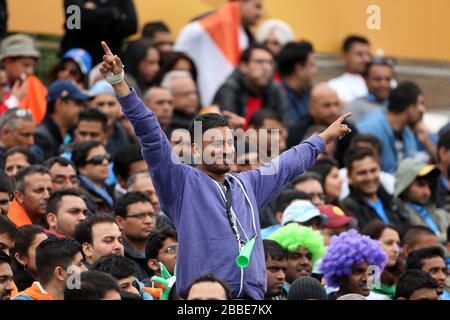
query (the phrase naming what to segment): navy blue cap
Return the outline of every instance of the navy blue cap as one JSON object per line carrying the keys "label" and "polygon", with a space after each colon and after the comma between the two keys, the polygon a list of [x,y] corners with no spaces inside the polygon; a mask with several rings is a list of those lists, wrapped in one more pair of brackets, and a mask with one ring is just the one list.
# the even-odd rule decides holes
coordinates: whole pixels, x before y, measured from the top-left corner
{"label": "navy blue cap", "polygon": [[58,80],[53,82],[48,89],[47,101],[52,102],[58,99],[67,99],[85,102],[94,98],[88,92],[84,91],[74,83],[68,80]]}

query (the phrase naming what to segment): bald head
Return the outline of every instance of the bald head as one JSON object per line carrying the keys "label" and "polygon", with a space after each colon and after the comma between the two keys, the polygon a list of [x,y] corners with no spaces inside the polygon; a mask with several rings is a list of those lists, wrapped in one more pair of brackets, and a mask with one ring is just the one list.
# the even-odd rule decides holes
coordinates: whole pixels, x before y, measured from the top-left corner
{"label": "bald head", "polygon": [[312,88],[311,95],[310,105],[309,107],[311,116],[314,118],[315,124],[329,126],[340,116],[342,109],[339,99],[335,90],[330,87],[327,83],[319,83]]}

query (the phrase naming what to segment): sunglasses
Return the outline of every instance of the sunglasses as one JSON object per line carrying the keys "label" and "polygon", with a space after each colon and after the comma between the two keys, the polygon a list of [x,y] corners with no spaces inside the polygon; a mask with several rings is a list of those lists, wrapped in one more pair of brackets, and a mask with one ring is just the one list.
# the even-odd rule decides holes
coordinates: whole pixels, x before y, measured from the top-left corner
{"label": "sunglasses", "polygon": [[107,160],[109,163],[111,159],[111,156],[108,154],[105,155],[101,155],[92,157],[91,159],[86,161],[86,164],[100,165],[103,164],[104,160]]}
{"label": "sunglasses", "polygon": [[4,113],[0,119],[0,129],[8,122],[14,118],[25,118],[32,117],[32,113],[29,110],[25,109],[19,109],[15,108],[17,109],[11,109]]}

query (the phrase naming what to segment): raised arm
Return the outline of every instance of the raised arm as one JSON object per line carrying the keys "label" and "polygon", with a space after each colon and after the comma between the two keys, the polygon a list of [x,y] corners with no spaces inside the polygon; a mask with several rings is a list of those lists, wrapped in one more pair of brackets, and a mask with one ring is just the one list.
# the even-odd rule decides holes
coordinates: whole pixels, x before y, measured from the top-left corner
{"label": "raised arm", "polygon": [[341,139],[346,135],[352,131],[342,122],[351,115],[351,112],[340,117],[322,133],[314,136],[281,154],[280,156],[259,169],[254,170],[240,174],[239,177],[253,186],[258,205],[260,209],[266,205],[281,192],[286,184],[309,169],[314,163],[318,155],[324,151],[326,145],[334,141]]}
{"label": "raised arm", "polygon": [[187,166],[182,164],[177,156],[173,151],[171,146],[160,126],[156,115],[149,109],[144,104],[134,91],[128,86],[123,77],[124,67],[119,57],[112,53],[105,42],[101,42],[105,52],[103,64],[101,64],[100,71],[106,80],[112,84],[117,95],[123,111],[133,126],[135,132],[139,139],[142,149],[142,153],[144,158],[147,163],[161,202],[163,211],[168,214],[175,224],[177,225],[180,199],[185,179],[191,169]]}

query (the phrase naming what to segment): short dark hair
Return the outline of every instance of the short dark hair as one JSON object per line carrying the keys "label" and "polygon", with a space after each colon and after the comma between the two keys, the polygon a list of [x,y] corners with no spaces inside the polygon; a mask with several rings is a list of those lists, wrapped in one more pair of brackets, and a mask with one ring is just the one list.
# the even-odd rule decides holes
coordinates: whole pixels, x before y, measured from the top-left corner
{"label": "short dark hair", "polygon": [[120,294],[120,291],[117,280],[110,275],[106,273],[98,271],[87,271],[80,274],[80,289],[76,289],[70,288],[66,286],[64,293],[64,300],[100,300],[104,298],[108,291],[114,290]]}
{"label": "short dark hair", "polygon": [[354,44],[358,43],[363,44],[370,45],[370,43],[366,37],[355,35],[351,35],[347,37],[346,37],[344,41],[343,40],[342,51],[345,52],[349,52],[352,48]]}
{"label": "short dark hair", "polygon": [[12,200],[14,196],[13,195],[15,188],[14,181],[2,170],[0,170],[0,192],[4,193],[8,193],[10,200]]}
{"label": "short dark hair", "polygon": [[269,257],[271,258],[271,259],[279,261],[284,260],[288,258],[288,253],[286,249],[285,249],[279,244],[275,241],[271,240],[263,240],[263,244],[265,257],[266,263]]}
{"label": "short dark hair", "polygon": [[396,88],[392,90],[389,96],[389,102],[388,111],[395,113],[401,113],[405,111],[408,107],[417,103],[419,97],[422,93],[421,89],[414,82],[406,81],[399,84]]}
{"label": "short dark hair", "polygon": [[252,54],[254,50],[263,50],[270,54],[271,57],[274,57],[273,54],[268,47],[262,44],[252,44],[246,49],[242,52],[240,60],[240,63],[248,64],[250,61]]}
{"label": "short dark hair", "polygon": [[385,66],[389,68],[393,73],[393,64],[391,60],[386,59],[382,59],[377,61],[376,60],[370,61],[372,62],[367,63],[362,74],[364,78],[368,78],[369,75],[372,68],[372,67],[377,66]]}
{"label": "short dark hair", "polygon": [[290,187],[294,188],[294,186],[300,183],[307,182],[305,181],[315,180],[319,182],[321,185],[321,177],[316,173],[307,171],[303,174],[293,179],[289,185]]}
{"label": "short dark hair", "polygon": [[436,236],[434,232],[429,228],[425,226],[417,225],[410,227],[406,229],[403,235],[402,240],[403,245],[407,245],[410,247],[414,247],[417,243],[419,239],[420,236],[424,234],[429,235]]}
{"label": "short dark hair", "polygon": [[112,217],[101,215],[95,215],[79,223],[78,223],[75,229],[75,238],[80,244],[87,243],[92,244],[93,236],[92,232],[93,228],[96,224],[105,223],[109,223],[113,224],[115,223]]}
{"label": "short dark hair", "polygon": [[57,266],[66,269],[72,264],[74,258],[77,253],[82,253],[82,248],[80,243],[71,238],[50,238],[40,243],[36,250],[36,267],[38,276],[40,283],[45,285],[53,279],[54,271]]}
{"label": "short dark hair", "polygon": [[104,146],[103,144],[97,141],[88,141],[80,144],[75,147],[72,154],[72,160],[78,169],[84,167],[86,164],[87,158],[91,150],[100,146]]}
{"label": "short dark hair", "polygon": [[307,171],[316,173],[321,179],[321,183],[325,191],[325,182],[326,178],[331,171],[333,167],[337,167],[339,170],[339,164],[335,159],[328,157],[323,157],[325,158],[318,159],[314,164],[314,165]]}
{"label": "short dark hair", "polygon": [[161,32],[170,33],[170,30],[168,26],[162,21],[157,21],[153,22],[150,22],[145,24],[143,28],[142,35],[143,38],[153,39],[155,35],[157,32]]}
{"label": "short dark hair", "polygon": [[443,249],[439,247],[427,247],[429,248],[425,248],[417,250],[411,251],[408,255],[406,265],[406,270],[415,269],[421,270],[424,264],[424,260],[425,260],[436,257],[441,257],[445,262],[445,255]]}
{"label": "short dark hair", "polygon": [[115,279],[120,280],[132,276],[136,276],[136,271],[134,262],[125,257],[120,256],[112,254],[105,256],[101,257],[98,261],[93,264],[90,269],[91,270],[99,271],[107,273],[114,277]]}
{"label": "short dark hair", "polygon": [[381,142],[375,135],[359,133],[355,135],[354,136],[351,140],[349,148],[350,150],[354,148],[360,143],[367,143],[372,145],[378,152],[381,156],[382,150],[382,144]]}
{"label": "short dark hair", "polygon": [[305,66],[307,62],[310,55],[314,53],[314,49],[312,44],[307,41],[300,41],[298,42],[292,42],[288,43],[284,46],[280,52],[277,57],[277,61],[278,71],[282,77],[289,76],[293,74],[295,70],[295,66],[298,64]]}
{"label": "short dark hair", "polygon": [[8,149],[4,154],[4,160],[3,169],[5,169],[6,162],[6,158],[12,155],[19,153],[25,156],[25,157],[27,161],[30,165],[36,164],[36,159],[34,155],[30,150],[30,149],[23,147],[15,147]]}
{"label": "short dark hair", "polygon": [[84,110],[79,114],[79,118],[77,124],[77,125],[82,121],[93,122],[97,122],[101,123],[103,130],[106,131],[108,126],[108,118],[106,114],[95,108],[89,108]]}
{"label": "short dark hair", "polygon": [[140,146],[134,145],[129,145],[122,149],[115,155],[114,160],[114,165],[113,170],[115,175],[122,178],[126,181],[130,175],[130,167],[132,163],[144,160],[142,155]]}
{"label": "short dark hair", "polygon": [[1,251],[0,252],[0,265],[4,263],[6,263],[10,265],[11,265],[12,261],[10,256],[8,256],[5,252]]}
{"label": "short dark hair", "polygon": [[282,191],[276,199],[275,202],[275,207],[278,213],[279,212],[284,212],[285,210],[290,204],[293,200],[311,200],[311,196],[304,192],[293,189],[287,189]]}
{"label": "short dark hair", "polygon": [[406,271],[398,278],[395,295],[396,299],[401,298],[409,299],[414,292],[421,289],[426,288],[438,289],[438,283],[427,273],[423,271],[415,269],[411,269]]}
{"label": "short dark hair", "polygon": [[194,279],[192,283],[189,286],[186,292],[186,297],[188,297],[191,290],[194,285],[199,283],[208,282],[219,283],[223,288],[225,292],[227,301],[232,299],[231,292],[229,285],[223,280],[219,278],[213,273],[205,273]]}
{"label": "short dark hair", "polygon": [[189,131],[191,138],[191,142],[193,143],[195,142],[194,137],[194,128],[195,122],[201,122],[202,126],[202,135],[207,131],[214,128],[221,127],[230,127],[230,126],[227,119],[221,115],[216,113],[208,113],[199,116],[195,118],[189,129]]}
{"label": "short dark hair", "polygon": [[70,160],[60,156],[56,156],[58,157],[53,157],[46,160],[46,161],[42,164],[50,170],[53,166],[53,165],[58,164],[64,167],[71,166],[76,170],[76,167],[74,163]]}
{"label": "short dark hair", "polygon": [[0,215],[0,235],[3,234],[7,234],[11,239],[15,239],[16,238],[18,233],[16,225],[6,216]]}
{"label": "short dark hair", "polygon": [[59,209],[64,196],[71,196],[78,197],[84,200],[81,193],[78,191],[74,189],[62,189],[52,193],[47,203],[46,214],[51,213],[57,214],[55,213],[57,213]]}
{"label": "short dark hair", "polygon": [[[439,135],[439,137],[437,145],[437,150],[438,162],[442,161],[441,160],[439,156],[439,150],[442,148],[446,150],[450,150],[450,130],[446,131],[445,131]],[[448,238],[449,239],[450,241],[450,238]]]}
{"label": "short dark hair", "polygon": [[25,187],[25,178],[29,175],[37,173],[44,175],[49,175],[49,171],[46,167],[36,164],[38,165],[33,165],[29,167],[19,170],[15,178],[16,190],[23,191],[24,191]]}
{"label": "short dark hair", "polygon": [[345,153],[344,158],[344,164],[350,174],[351,170],[352,172],[352,166],[355,161],[359,161],[367,157],[371,157],[373,159],[379,164],[379,160],[373,151],[373,150],[366,148],[353,148],[355,149],[350,149]]}
{"label": "short dark hair", "polygon": [[170,238],[171,239],[178,241],[178,236],[174,228],[170,226],[166,226],[152,233],[148,238],[145,245],[145,254],[146,260],[157,259],[158,254],[162,247],[165,240]]}
{"label": "short dark hair", "polygon": [[131,204],[143,202],[146,203],[151,203],[151,201],[147,194],[140,192],[129,192],[124,195],[117,200],[115,208],[115,216],[119,216],[123,217],[127,216],[127,212],[128,206],[133,205]]}
{"label": "short dark hair", "polygon": [[265,120],[268,119],[275,120],[283,124],[281,116],[273,111],[268,109],[264,109],[254,113],[251,117],[249,123],[250,126],[252,126],[257,129],[263,126]]}

